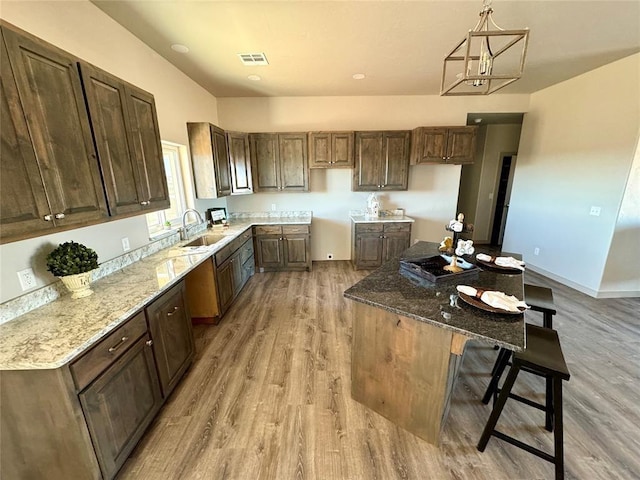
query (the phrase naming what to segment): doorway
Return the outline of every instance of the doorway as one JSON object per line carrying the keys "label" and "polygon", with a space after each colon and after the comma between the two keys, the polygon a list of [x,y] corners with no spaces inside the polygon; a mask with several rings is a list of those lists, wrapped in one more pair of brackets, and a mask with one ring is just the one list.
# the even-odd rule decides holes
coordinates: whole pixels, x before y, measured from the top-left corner
{"label": "doorway", "polygon": [[512,153],[507,154],[502,154],[500,172],[498,183],[494,216],[492,224],[491,245],[502,246],[507,218],[514,174],[517,155]]}

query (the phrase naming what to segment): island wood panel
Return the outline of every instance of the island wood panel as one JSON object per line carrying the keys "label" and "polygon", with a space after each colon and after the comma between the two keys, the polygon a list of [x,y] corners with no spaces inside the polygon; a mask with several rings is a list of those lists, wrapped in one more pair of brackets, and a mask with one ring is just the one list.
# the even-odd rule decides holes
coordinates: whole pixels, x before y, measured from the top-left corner
{"label": "island wood panel", "polygon": [[430,443],[438,445],[446,404],[457,370],[458,360],[450,363],[451,352],[453,335],[451,331],[357,302],[354,309],[352,359],[352,397],[396,424]]}

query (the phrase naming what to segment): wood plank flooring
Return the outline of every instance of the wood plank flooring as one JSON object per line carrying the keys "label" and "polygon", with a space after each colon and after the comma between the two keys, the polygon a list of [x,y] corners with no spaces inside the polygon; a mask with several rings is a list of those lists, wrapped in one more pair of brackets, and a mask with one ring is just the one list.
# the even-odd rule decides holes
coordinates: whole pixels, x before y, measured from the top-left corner
{"label": "wood plank flooring", "polygon": [[[484,453],[477,452],[476,445],[491,409],[480,402],[497,352],[490,346],[469,342],[439,449],[404,431],[350,398],[351,301],[343,298],[343,291],[368,273],[354,271],[348,262],[315,262],[313,272],[288,272],[255,274],[219,326],[200,325],[195,327],[197,355],[193,365],[123,467],[118,479],[242,479],[340,479],[361,480],[414,479],[553,479],[553,465],[493,437]],[[554,319],[572,375],[570,382],[564,384],[565,462],[567,479],[640,479],[640,299],[594,299],[529,271],[525,281],[553,288],[558,314]],[[508,401],[499,423],[500,430],[551,451],[553,436],[544,430],[544,413],[517,402]],[[519,376],[516,392],[542,401],[544,388],[543,379],[524,373]],[[533,312],[528,318],[541,325],[541,314]]]}

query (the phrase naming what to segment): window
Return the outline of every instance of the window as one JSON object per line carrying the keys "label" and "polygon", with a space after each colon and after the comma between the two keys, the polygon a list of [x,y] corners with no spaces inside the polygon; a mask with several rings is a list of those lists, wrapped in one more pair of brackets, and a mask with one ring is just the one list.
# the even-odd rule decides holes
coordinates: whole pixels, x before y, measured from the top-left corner
{"label": "window", "polygon": [[147,214],[146,217],[149,234],[152,236],[162,233],[165,228],[165,223],[169,222],[173,228],[181,224],[181,215],[187,207],[187,201],[185,195],[185,189],[182,165],[182,159],[185,154],[185,148],[179,145],[163,141],[162,148],[164,164],[167,180],[170,205],[168,209]]}

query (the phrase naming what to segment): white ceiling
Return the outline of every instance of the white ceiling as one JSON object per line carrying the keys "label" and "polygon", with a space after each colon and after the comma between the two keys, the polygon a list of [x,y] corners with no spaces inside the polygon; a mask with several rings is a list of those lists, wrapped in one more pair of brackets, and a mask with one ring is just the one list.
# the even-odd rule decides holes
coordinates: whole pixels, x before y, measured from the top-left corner
{"label": "white ceiling", "polygon": [[[477,22],[483,0],[408,1],[189,1],[91,0],[101,9],[217,97],[282,96],[426,95],[439,93],[443,59]],[[531,32],[526,65],[522,79],[505,88],[501,93],[530,93],[640,51],[640,1],[599,1],[585,0],[553,1],[493,0],[494,20],[503,29],[529,28]],[[237,53],[264,52],[269,60],[269,66],[242,66]],[[187,45],[190,53],[180,55],[169,47],[176,43]],[[358,81],[351,78],[354,73],[364,73],[366,78]],[[247,76],[258,74],[263,80],[251,81]]]}

